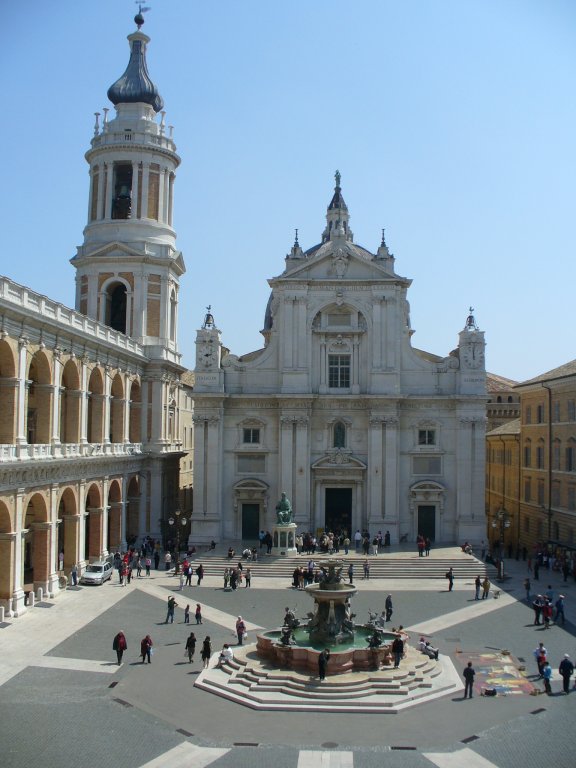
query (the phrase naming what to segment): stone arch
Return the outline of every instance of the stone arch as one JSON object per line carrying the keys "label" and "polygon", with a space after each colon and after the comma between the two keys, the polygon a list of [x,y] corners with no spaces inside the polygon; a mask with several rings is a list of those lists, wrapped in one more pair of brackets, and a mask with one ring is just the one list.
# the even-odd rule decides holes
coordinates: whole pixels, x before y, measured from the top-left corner
{"label": "stone arch", "polygon": [[55,570],[55,565],[51,561],[51,537],[52,532],[49,520],[49,511],[44,494],[37,492],[31,495],[24,507],[24,520],[22,541],[23,551],[24,587],[25,591],[35,590],[40,587],[47,591],[50,573]]}
{"label": "stone arch", "polygon": [[61,562],[66,571],[69,571],[78,560],[79,538],[79,524],[80,520],[77,501],[75,492],[73,488],[67,487],[61,493],[58,505],[57,518],[57,525],[58,545],[57,545],[59,568]]}
{"label": "stone arch", "polygon": [[124,415],[125,411],[124,384],[120,375],[116,374],[113,379],[111,387],[110,422],[109,431],[110,443],[122,443],[124,440]]}
{"label": "stone arch", "polygon": [[104,443],[104,422],[105,410],[104,381],[103,374],[100,368],[96,366],[92,369],[89,380],[88,387],[88,413],[87,438],[89,443]]}
{"label": "stone arch", "polygon": [[130,401],[129,424],[129,443],[138,443],[142,442],[141,435],[141,417],[142,397],[141,388],[139,380],[135,379],[130,383]]}
{"label": "stone arch", "polygon": [[48,444],[51,440],[52,388],[51,383],[51,366],[46,353],[42,350],[37,350],[32,356],[28,368],[28,391],[26,415],[26,427],[27,443],[32,444]]}
{"label": "stone arch", "polygon": [[5,340],[0,340],[0,444],[14,444],[16,434],[16,409],[18,386],[16,374],[16,359],[10,344]]}
{"label": "stone arch", "polygon": [[122,542],[122,486],[119,479],[114,479],[109,483],[107,504],[108,518],[108,524],[107,529],[108,533],[107,548],[109,552],[120,550]]}
{"label": "stone arch", "polygon": [[103,537],[103,520],[102,497],[101,490],[98,484],[92,483],[87,491],[86,496],[84,515],[84,559],[93,561],[100,558],[102,553]]}
{"label": "stone arch", "polygon": [[74,359],[69,359],[62,369],[60,403],[60,439],[62,443],[78,443],[80,439],[81,400],[80,377],[77,363]]}
{"label": "stone arch", "polygon": [[102,292],[103,316],[102,321],[114,330],[127,335],[131,331],[128,327],[128,304],[130,292],[130,286],[122,279],[115,277],[104,286]]}
{"label": "stone arch", "polygon": [[16,538],[13,532],[13,523],[9,508],[3,501],[0,501],[0,605],[9,606],[14,590],[14,578],[15,544]]}
{"label": "stone arch", "polygon": [[137,541],[140,531],[140,515],[141,495],[140,480],[138,475],[133,475],[128,482],[127,491],[126,534],[126,540],[128,545],[133,545]]}

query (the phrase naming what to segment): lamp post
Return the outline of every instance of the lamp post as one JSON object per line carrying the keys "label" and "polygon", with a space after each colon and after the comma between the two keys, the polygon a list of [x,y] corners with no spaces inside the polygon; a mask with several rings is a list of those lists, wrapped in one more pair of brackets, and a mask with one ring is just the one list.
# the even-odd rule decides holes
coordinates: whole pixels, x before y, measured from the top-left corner
{"label": "lamp post", "polygon": [[500,552],[498,570],[498,576],[499,580],[504,580],[504,540],[505,530],[511,527],[511,521],[508,512],[501,506],[496,513],[491,525],[494,530],[499,529],[499,546]]}
{"label": "lamp post", "polygon": [[171,527],[176,526],[175,530],[176,536],[176,551],[175,574],[179,573],[180,543],[180,535],[181,527],[179,526],[185,527],[188,521],[186,517],[181,515],[181,510],[177,508],[174,512],[175,517],[171,516],[168,520],[168,522]]}

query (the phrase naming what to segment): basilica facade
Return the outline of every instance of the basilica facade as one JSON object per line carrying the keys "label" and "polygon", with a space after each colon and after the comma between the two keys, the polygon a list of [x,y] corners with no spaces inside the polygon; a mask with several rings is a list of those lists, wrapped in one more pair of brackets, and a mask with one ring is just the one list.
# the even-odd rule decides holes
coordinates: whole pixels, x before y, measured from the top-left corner
{"label": "basilica facade", "polygon": [[238,357],[224,347],[214,318],[210,313],[197,333],[194,405],[195,464],[193,530],[194,541],[227,538],[254,539],[260,530],[273,528],[275,504],[283,491],[289,496],[299,530],[389,531],[393,542],[415,539],[419,532],[437,542],[480,540],[485,534],[484,491],[484,450],[486,410],[485,338],[470,314],[458,336],[458,347],[442,358],[412,346],[408,292],[411,281],[396,272],[395,260],[383,239],[375,254],[354,242],[338,172],[320,244],[303,251],[297,237],[280,275],[269,280],[271,295],[264,315],[264,348]]}
{"label": "basilica facade", "polygon": [[192,390],[177,345],[179,280],[186,268],[176,245],[172,219],[175,172],[180,162],[171,131],[166,126],[162,100],[148,73],[146,58],[147,37],[140,28],[144,20],[140,14],[135,19],[138,29],[128,37],[131,55],[125,72],[107,91],[115,110],[113,118],[97,116],[87,158],[90,175],[88,218],[83,241],[71,261],[76,270],[76,304],[73,310],[5,277],[0,279],[0,607],[10,616],[22,614],[33,595],[55,595],[74,565],[81,575],[87,562],[102,558],[147,534],[157,537],[167,533],[167,520],[191,494],[181,494],[179,477],[191,482],[187,452],[192,446]]}

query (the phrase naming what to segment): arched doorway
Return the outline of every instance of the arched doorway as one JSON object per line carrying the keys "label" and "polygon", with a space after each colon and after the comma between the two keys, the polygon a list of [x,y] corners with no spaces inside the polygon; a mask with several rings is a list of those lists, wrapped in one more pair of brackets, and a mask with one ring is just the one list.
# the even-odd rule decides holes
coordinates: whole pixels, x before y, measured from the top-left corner
{"label": "arched doorway", "polygon": [[104,385],[102,373],[97,367],[92,370],[89,381],[88,388],[88,413],[87,438],[89,443],[104,443]]}
{"label": "arched doorway", "polygon": [[62,388],[60,398],[60,439],[62,443],[78,443],[80,440],[80,421],[81,403],[80,380],[78,369],[76,363],[72,360],[68,360],[63,369],[61,382]]}
{"label": "arched doorway", "polygon": [[15,442],[16,429],[16,396],[18,383],[16,377],[16,366],[13,352],[9,344],[4,340],[0,340],[0,413],[4,414],[0,422],[0,444],[12,444]]}
{"label": "arched doorway", "polygon": [[52,562],[51,551],[51,527],[49,522],[48,511],[43,495],[39,493],[34,493],[28,502],[25,513],[22,542],[23,552],[23,583],[25,592],[39,588],[48,589],[49,577],[52,572],[56,570],[56,564]]}
{"label": "arched doorway", "polygon": [[77,563],[78,559],[78,549],[79,519],[75,495],[71,488],[66,488],[63,492],[60,499],[58,507],[57,533],[58,537],[57,551],[58,553],[58,563],[62,562],[66,572],[69,572],[73,565]]}
{"label": "arched doorway", "polygon": [[105,298],[105,324],[109,326],[113,329],[122,333],[127,333],[127,299],[128,295],[126,285],[121,282],[115,282],[107,286]]}
{"label": "arched doorway", "polygon": [[49,444],[51,439],[50,429],[51,425],[51,413],[52,393],[50,364],[45,353],[38,350],[32,357],[28,372],[28,391],[26,421],[26,427],[27,443],[32,444]]}
{"label": "arched doorway", "polygon": [[130,404],[129,427],[129,443],[141,443],[141,389],[140,384],[137,380],[131,381],[130,392]]}
{"label": "arched doorway", "polygon": [[418,533],[432,541],[440,541],[451,540],[454,534],[441,529],[441,519],[444,508],[445,490],[441,484],[431,481],[423,481],[414,484],[410,489],[410,519],[414,521],[415,530],[407,531],[410,539],[415,539]]}
{"label": "arched doorway", "polygon": [[112,381],[111,392],[110,422],[109,435],[110,443],[122,443],[124,439],[124,408],[125,404],[124,397],[124,387],[121,377],[117,374]]}
{"label": "arched doorway", "polygon": [[84,558],[88,561],[93,561],[100,558],[102,554],[103,536],[103,513],[100,488],[95,484],[91,484],[86,497],[84,521]]}
{"label": "arched doorway", "polygon": [[118,480],[113,480],[110,484],[108,494],[108,505],[107,548],[109,552],[115,552],[120,550],[122,542],[122,500],[121,485]]}
{"label": "arched doorway", "polygon": [[126,536],[126,541],[129,546],[136,543],[140,534],[140,503],[141,503],[139,478],[135,475],[130,479],[127,490]]}

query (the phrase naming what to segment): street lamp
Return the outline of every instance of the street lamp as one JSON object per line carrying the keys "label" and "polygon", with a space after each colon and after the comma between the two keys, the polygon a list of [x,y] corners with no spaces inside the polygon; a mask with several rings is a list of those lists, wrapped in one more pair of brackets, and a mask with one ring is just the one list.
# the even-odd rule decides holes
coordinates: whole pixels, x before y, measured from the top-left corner
{"label": "street lamp", "polygon": [[499,547],[500,551],[498,571],[498,576],[500,580],[504,580],[504,538],[505,530],[511,527],[511,521],[508,512],[501,506],[495,514],[495,516],[491,523],[492,528],[495,530],[499,528]]}
{"label": "street lamp", "polygon": [[171,527],[176,526],[175,530],[176,534],[176,554],[175,573],[179,572],[180,543],[180,537],[181,527],[179,526],[185,527],[188,521],[186,517],[181,515],[181,510],[177,508],[174,512],[175,517],[171,516],[168,520],[168,522]]}

